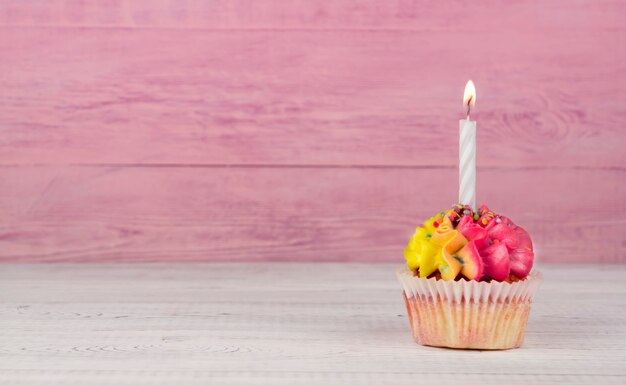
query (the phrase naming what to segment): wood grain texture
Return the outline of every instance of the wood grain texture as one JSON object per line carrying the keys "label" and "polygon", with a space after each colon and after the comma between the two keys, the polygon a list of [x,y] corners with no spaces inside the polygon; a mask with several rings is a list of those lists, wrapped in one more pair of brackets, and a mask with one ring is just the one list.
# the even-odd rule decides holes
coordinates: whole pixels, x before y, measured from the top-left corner
{"label": "wood grain texture", "polygon": [[[0,259],[6,261],[35,262],[70,261],[264,261],[403,261],[402,252],[416,226],[442,208],[448,207],[456,200],[453,170],[389,168],[293,168],[127,167],[0,167],[0,210],[2,217]],[[487,169],[479,171],[478,201],[488,202],[495,211],[503,211],[532,234],[539,260],[570,263],[584,261],[621,262],[626,254],[624,217],[615,214],[614,207],[623,207],[622,196],[626,195],[623,170],[520,170],[514,174],[507,170]],[[526,193],[531,187],[541,199],[530,200]],[[560,204],[564,187],[568,191],[567,204]]]}
{"label": "wood grain texture", "polygon": [[574,3],[564,3],[560,0],[551,0],[538,4],[522,1],[507,5],[497,0],[486,0],[474,5],[458,0],[454,0],[448,4],[433,3],[423,0],[392,0],[381,3],[375,0],[334,0],[330,2],[312,2],[304,0],[293,0],[279,3],[273,0],[263,0],[252,2],[246,0],[216,1],[190,0],[154,0],[149,3],[139,0],[51,0],[44,2],[25,2],[18,0],[4,0],[0,9],[0,24],[23,26],[138,28],[206,29],[211,28],[262,28],[325,29],[334,28],[391,29],[429,29],[466,31],[490,29],[510,22],[509,27],[526,28],[535,25],[547,28],[593,28],[600,24],[606,28],[623,27],[619,11],[623,10],[623,4],[619,0],[581,1]]}
{"label": "wood grain texture", "polygon": [[540,266],[545,280],[534,301],[524,344],[520,349],[501,352],[464,351],[423,347],[412,342],[399,284],[393,279],[397,264],[244,264],[40,265],[3,265],[0,271],[0,381],[4,384],[173,384],[275,384],[382,383],[415,384],[416,377],[433,384],[456,384],[469,381],[490,384],[527,384],[582,383],[623,384],[626,379],[626,286],[623,279],[626,266]]}
{"label": "wood grain texture", "polygon": [[334,164],[453,165],[457,157],[440,155],[446,149],[455,152],[457,119],[463,116],[460,99],[466,79],[473,78],[480,92],[476,115],[480,131],[479,165],[491,166],[624,167],[626,158],[621,148],[625,140],[624,80],[626,53],[621,40],[625,30],[617,15],[626,13],[623,1],[539,6],[527,1],[512,5],[491,1],[477,5],[458,2],[458,8],[421,2],[392,1],[379,7],[377,2],[334,1],[328,6],[307,2],[264,1],[251,8],[249,2],[182,2],[163,0],[154,2],[113,1],[103,5],[87,2],[9,2],[3,9],[0,44],[5,59],[0,62],[1,83],[0,126],[4,127],[0,157],[3,164],[64,163]]}
{"label": "wood grain texture", "polygon": [[463,85],[471,77],[477,85],[479,200],[511,216],[529,229],[546,261],[626,262],[624,222],[619,213],[626,211],[626,131],[624,22],[626,3],[619,1],[544,2],[488,0],[479,4],[457,1],[438,4],[419,0],[247,1],[212,1],[54,0],[43,2],[1,1],[0,7],[0,261],[336,260],[396,261],[412,229],[427,216],[456,200],[457,129]]}

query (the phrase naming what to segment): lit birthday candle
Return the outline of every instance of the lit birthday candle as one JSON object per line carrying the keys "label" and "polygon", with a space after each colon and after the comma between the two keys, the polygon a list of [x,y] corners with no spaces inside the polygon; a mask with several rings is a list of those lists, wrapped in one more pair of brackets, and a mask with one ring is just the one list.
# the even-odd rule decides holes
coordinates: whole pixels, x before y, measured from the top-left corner
{"label": "lit birthday candle", "polygon": [[465,119],[460,120],[459,133],[460,137],[459,144],[459,203],[465,205],[470,205],[473,210],[476,210],[476,122],[470,120],[470,112],[476,101],[476,91],[473,83],[470,79],[466,85],[463,99],[463,103],[466,108],[467,114]]}

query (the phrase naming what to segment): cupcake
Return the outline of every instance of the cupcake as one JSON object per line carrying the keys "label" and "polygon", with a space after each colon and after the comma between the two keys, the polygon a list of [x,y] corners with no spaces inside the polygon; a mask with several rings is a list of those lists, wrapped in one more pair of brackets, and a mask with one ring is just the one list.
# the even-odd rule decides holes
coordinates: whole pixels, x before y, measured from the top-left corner
{"label": "cupcake", "polygon": [[517,348],[522,344],[533,296],[541,280],[541,274],[532,270],[534,255],[532,242],[528,233],[505,216],[493,213],[487,206],[481,206],[476,213],[469,206],[455,205],[451,209],[441,212],[428,220],[416,230],[404,252],[407,265],[396,272],[402,287],[412,334],[416,342],[423,345],[471,349],[506,349]]}

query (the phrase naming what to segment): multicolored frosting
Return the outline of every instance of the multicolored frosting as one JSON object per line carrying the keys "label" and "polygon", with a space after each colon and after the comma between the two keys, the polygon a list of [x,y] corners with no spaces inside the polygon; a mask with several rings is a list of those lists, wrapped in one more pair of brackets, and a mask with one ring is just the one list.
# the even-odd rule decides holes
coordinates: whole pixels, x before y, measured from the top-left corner
{"label": "multicolored frosting", "polygon": [[524,279],[529,273],[533,264],[534,255],[532,242],[528,233],[522,228],[516,225],[507,217],[493,213],[486,205],[481,206],[476,213],[468,206],[456,205],[447,211],[443,211],[424,222],[422,227],[417,228],[404,252],[408,268],[421,277],[439,276],[445,280],[452,280],[464,277],[469,280],[491,280],[502,281],[512,278]]}

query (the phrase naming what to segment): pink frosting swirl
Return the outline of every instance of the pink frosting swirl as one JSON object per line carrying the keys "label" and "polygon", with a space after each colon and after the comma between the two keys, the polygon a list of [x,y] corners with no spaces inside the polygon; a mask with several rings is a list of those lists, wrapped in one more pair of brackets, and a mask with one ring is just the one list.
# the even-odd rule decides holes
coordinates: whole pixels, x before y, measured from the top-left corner
{"label": "pink frosting swirl", "polygon": [[479,207],[477,219],[471,215],[464,215],[456,225],[456,229],[471,243],[470,247],[475,247],[480,257],[482,276],[475,279],[494,279],[500,281],[505,280],[511,274],[524,279],[529,273],[532,267],[534,259],[533,245],[529,234],[522,228],[518,226],[511,220],[505,216],[494,214],[486,205]]}

